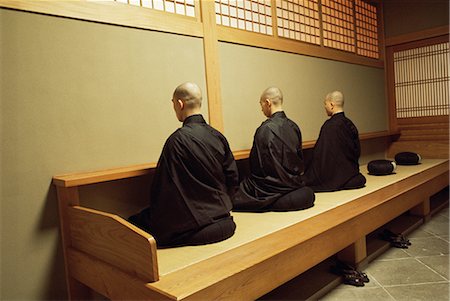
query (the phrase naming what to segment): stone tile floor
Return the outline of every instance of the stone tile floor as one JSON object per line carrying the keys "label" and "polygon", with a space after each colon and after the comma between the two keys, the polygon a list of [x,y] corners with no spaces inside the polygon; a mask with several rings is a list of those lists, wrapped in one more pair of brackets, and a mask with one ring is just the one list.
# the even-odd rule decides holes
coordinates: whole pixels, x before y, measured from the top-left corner
{"label": "stone tile floor", "polygon": [[389,250],[369,264],[363,271],[368,274],[370,281],[363,287],[358,287],[342,284],[324,296],[319,300],[326,301],[342,300],[349,301],[357,300],[372,301],[401,301],[405,300],[412,301],[449,301],[449,244],[449,209],[445,208],[432,217],[430,221],[424,224],[406,237],[411,241],[412,245],[407,249],[390,248]]}

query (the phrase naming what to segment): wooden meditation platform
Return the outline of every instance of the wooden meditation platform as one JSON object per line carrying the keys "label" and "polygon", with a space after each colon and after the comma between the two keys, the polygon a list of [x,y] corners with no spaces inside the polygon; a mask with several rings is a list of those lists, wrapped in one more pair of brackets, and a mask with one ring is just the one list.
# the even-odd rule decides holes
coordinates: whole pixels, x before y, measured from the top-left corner
{"label": "wooden meditation platform", "polygon": [[[91,289],[111,299],[162,300],[254,300],[302,273],[336,253],[344,260],[357,264],[367,257],[365,236],[408,210],[425,217],[430,211],[429,197],[449,185],[449,162],[445,159],[424,159],[421,164],[413,166],[398,166],[395,174],[384,176],[367,175],[366,166],[361,166],[361,172],[367,176],[367,186],[361,189],[316,194],[315,206],[304,211],[255,213],[232,212],[237,228],[234,236],[224,241],[208,245],[158,249],[152,236],[129,223],[117,215],[80,206],[79,186],[145,175],[155,166],[145,165],[54,177],[53,181],[57,188],[69,291],[71,299],[88,298]],[[89,204],[89,200],[83,200],[83,204]]]}

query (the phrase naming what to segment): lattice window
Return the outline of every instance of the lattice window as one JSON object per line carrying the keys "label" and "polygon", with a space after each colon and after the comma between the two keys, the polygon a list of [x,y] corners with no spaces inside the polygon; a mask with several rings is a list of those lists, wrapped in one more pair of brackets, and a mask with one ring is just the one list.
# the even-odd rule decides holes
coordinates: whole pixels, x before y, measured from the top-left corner
{"label": "lattice window", "polygon": [[184,15],[192,17],[195,17],[195,5],[194,0],[113,0],[122,3],[144,7],[177,14]]}
{"label": "lattice window", "polygon": [[357,54],[373,58],[379,58],[378,35],[377,12],[376,6],[374,6],[360,0],[356,0],[355,3],[357,43]]}
{"label": "lattice window", "polygon": [[[214,0],[215,6],[216,24],[272,36],[274,29],[279,37],[286,38],[354,53],[371,58],[379,59],[379,53],[377,11],[377,6],[369,4],[362,0],[276,0],[276,7],[272,8],[272,0]],[[194,17],[199,13],[195,6],[195,0],[104,0],[113,1]],[[273,23],[274,17],[276,17],[276,27]],[[276,16],[271,15],[273,10]]]}
{"label": "lattice window", "polygon": [[354,12],[354,6],[353,1],[347,0],[322,0],[322,7],[321,5],[323,28],[323,44],[324,46],[338,49],[351,52],[355,52],[355,37]]}
{"label": "lattice window", "polygon": [[395,95],[396,99],[397,117],[400,118],[415,117],[449,115],[449,77],[448,66],[449,44],[450,43],[446,42],[423,47],[394,52]]}
{"label": "lattice window", "polygon": [[216,22],[217,24],[245,30],[270,35],[272,35],[272,15],[271,0],[215,0]]}
{"label": "lattice window", "polygon": [[277,0],[277,30],[278,36],[320,45],[320,32],[319,9],[318,0]]}
{"label": "lattice window", "polygon": [[[215,8],[216,24],[272,36],[274,29],[279,37],[285,38],[350,52],[366,57],[378,59],[379,57],[377,6],[369,4],[363,0],[276,0],[276,7],[272,8],[272,0],[214,0]],[[195,0],[103,0],[107,1],[114,1],[192,17],[196,16]],[[276,27],[273,23],[274,17],[276,17]],[[276,16],[271,15],[273,10]]]}

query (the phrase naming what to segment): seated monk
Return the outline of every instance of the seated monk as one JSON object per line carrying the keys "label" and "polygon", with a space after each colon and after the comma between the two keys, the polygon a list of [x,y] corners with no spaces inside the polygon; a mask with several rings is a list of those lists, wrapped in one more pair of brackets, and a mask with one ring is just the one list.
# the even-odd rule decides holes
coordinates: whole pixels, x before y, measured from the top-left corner
{"label": "seated monk", "polygon": [[283,98],[282,92],[278,88],[273,87],[265,89],[260,98],[260,105],[264,114],[267,118],[256,131],[249,159],[251,175],[240,183],[240,187],[233,200],[233,211],[251,211],[255,212],[274,211],[285,211],[305,209],[313,206],[315,198],[313,191],[305,186],[302,176],[304,167],[302,148],[302,138],[300,129],[292,120],[288,119],[282,108]]}
{"label": "seated monk", "polygon": [[326,112],[328,116],[331,116],[323,125],[320,131],[319,137],[314,146],[312,159],[306,170],[305,175],[306,185],[310,186],[315,192],[334,191],[344,189],[352,189],[364,187],[366,180],[359,170],[360,144],[358,130],[351,120],[346,117],[343,110],[344,102],[344,97],[341,91],[335,91],[327,95],[324,102]]}
{"label": "seated monk", "polygon": [[202,96],[200,88],[196,84],[190,83],[184,83],[176,88],[172,96],[173,107],[179,121],[183,122],[183,126],[175,131],[166,141],[157,165],[150,193],[150,206],[138,214],[130,217],[129,221],[153,235],[159,247],[167,247],[187,245],[198,245],[216,242],[227,239],[234,234],[236,226],[230,213],[232,206],[230,195],[234,194],[238,187],[239,181],[237,166],[226,138],[219,132],[207,124],[200,112]]}

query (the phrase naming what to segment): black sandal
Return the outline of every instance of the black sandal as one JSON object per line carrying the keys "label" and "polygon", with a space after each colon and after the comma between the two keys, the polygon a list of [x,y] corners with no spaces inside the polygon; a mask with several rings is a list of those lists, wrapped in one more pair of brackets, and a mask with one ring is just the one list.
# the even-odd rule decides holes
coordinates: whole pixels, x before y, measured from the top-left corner
{"label": "black sandal", "polygon": [[363,282],[367,283],[371,281],[369,279],[367,275],[367,274],[361,271],[355,271],[358,272],[363,281]]}
{"label": "black sandal", "polygon": [[392,246],[399,248],[408,248],[409,244],[410,246],[411,244],[403,238],[401,237],[391,237],[390,241]]}
{"label": "black sandal", "polygon": [[347,284],[359,287],[361,287],[365,285],[363,280],[360,277],[358,273],[346,274],[343,275],[344,279],[344,283]]}
{"label": "black sandal", "polygon": [[339,261],[338,261],[335,266],[332,267],[332,272],[338,275],[344,276],[344,283],[353,285],[358,286],[364,286],[364,283],[368,283],[369,279],[366,273],[359,271],[352,266],[343,262]]}
{"label": "black sandal", "polygon": [[397,234],[387,229],[386,229],[380,234],[380,238],[391,243],[391,245],[397,248],[405,248],[403,249],[409,248],[407,247],[411,245],[411,242],[407,239],[403,235],[399,233]]}

